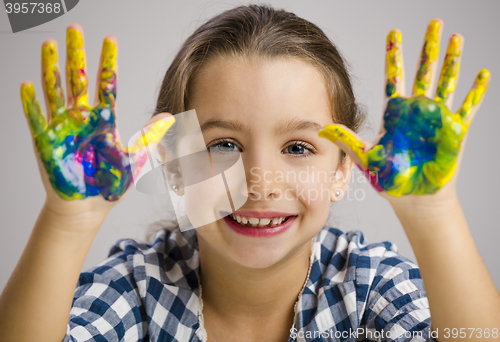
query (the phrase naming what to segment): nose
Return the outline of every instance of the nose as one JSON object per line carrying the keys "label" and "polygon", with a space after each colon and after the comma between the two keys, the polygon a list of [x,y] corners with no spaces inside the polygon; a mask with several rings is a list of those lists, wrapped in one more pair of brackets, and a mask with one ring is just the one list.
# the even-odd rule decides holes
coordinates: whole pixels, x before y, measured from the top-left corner
{"label": "nose", "polygon": [[243,161],[245,168],[249,200],[257,201],[262,200],[271,200],[279,198],[283,191],[282,187],[284,186],[283,182],[280,182],[278,177],[279,169],[279,159],[272,153],[266,153],[265,149],[259,148],[260,152],[251,153],[248,148],[249,153]]}

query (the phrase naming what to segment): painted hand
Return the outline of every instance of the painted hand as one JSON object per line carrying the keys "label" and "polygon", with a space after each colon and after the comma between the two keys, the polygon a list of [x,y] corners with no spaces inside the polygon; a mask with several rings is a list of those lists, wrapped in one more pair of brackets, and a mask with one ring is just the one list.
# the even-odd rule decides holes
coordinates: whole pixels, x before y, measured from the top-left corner
{"label": "painted hand", "polygon": [[447,184],[456,172],[468,127],[481,102],[490,80],[490,72],[485,69],[480,71],[461,108],[455,114],[451,110],[452,97],[457,83],[463,42],[462,36],[458,34],[451,35],[435,96],[430,97],[436,72],[440,37],[443,25],[441,20],[435,19],[429,23],[411,97],[405,97],[401,33],[397,30],[392,30],[387,37],[386,72],[386,107],[383,118],[381,131],[375,142],[369,143],[363,140],[345,126],[339,125],[326,125],[318,135],[329,139],[343,149],[365,174],[375,189],[391,196],[434,194]]}
{"label": "painted hand", "polygon": [[58,64],[57,42],[48,39],[42,46],[42,65],[43,85],[47,106],[48,118],[45,117],[36,98],[33,83],[24,82],[21,87],[21,96],[25,113],[28,119],[38,153],[53,189],[64,200],[80,199],[100,195],[108,201],[117,201],[127,190],[133,180],[131,165],[136,162],[134,172],[138,172],[148,157],[141,141],[158,142],[174,122],[173,116],[170,123],[163,120],[157,120],[145,135],[146,139],[139,139],[137,145],[129,149],[122,147],[118,133],[115,114],[117,67],[117,43],[113,36],[107,36],[103,43],[94,107],[88,106],[86,60],[84,46],[83,32],[78,25],[69,25],[67,32],[67,69],[68,100],[65,104]]}

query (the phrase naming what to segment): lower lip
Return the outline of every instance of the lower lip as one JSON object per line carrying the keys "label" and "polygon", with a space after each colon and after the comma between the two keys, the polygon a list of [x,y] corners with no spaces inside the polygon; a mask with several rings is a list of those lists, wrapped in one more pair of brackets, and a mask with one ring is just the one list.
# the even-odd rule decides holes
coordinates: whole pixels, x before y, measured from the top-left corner
{"label": "lower lip", "polygon": [[263,228],[255,227],[243,226],[232,220],[229,216],[225,216],[223,219],[231,229],[240,234],[248,236],[257,237],[268,237],[272,236],[277,235],[285,231],[292,225],[296,218],[296,216],[290,216],[287,221],[279,225],[271,227],[261,227]]}

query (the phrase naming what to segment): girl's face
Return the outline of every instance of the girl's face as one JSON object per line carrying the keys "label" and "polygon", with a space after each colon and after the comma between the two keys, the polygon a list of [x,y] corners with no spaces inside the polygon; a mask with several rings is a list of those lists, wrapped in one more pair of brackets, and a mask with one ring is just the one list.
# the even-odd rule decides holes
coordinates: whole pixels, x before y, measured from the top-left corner
{"label": "girl's face", "polygon": [[[330,201],[340,199],[334,195],[338,189],[343,194],[347,187],[352,163],[338,164],[340,149],[326,139],[320,138],[317,133],[323,126],[333,123],[325,81],[315,67],[297,59],[281,60],[277,59],[267,60],[259,58],[230,58],[212,60],[198,73],[187,110],[195,108],[207,148],[211,147],[212,153],[241,153],[247,181],[248,201],[233,214],[237,222],[240,215],[241,224],[231,221],[231,216],[197,228],[198,239],[212,252],[231,259],[243,266],[255,268],[266,268],[291,256],[301,248],[309,248],[308,242],[316,235],[326,222],[329,212]],[[281,217],[285,217],[288,222],[282,223],[275,234],[258,234],[271,231],[269,227]],[[256,220],[266,227],[244,228]],[[250,221],[245,226],[243,217]]]}

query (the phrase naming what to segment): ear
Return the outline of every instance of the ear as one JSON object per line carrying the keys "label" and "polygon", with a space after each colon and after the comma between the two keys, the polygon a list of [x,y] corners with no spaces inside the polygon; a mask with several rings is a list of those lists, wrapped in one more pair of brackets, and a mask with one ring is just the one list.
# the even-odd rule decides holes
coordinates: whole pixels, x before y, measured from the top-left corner
{"label": "ear", "polygon": [[[347,154],[344,158],[344,160],[339,163],[336,171],[335,172],[335,177],[332,183],[331,192],[331,198],[330,198],[332,202],[336,202],[342,199],[348,189],[352,171],[354,164],[350,157]],[[339,195],[337,197],[337,190]]]}
{"label": "ear", "polygon": [[[173,186],[177,186],[178,189],[175,193],[180,196],[184,195],[184,191],[182,175],[179,164],[178,160],[174,154],[172,150],[168,149],[164,144],[160,143],[157,147],[159,153],[164,163],[161,167],[167,181],[169,187],[173,192]],[[164,161],[169,160],[168,163]]]}

